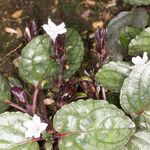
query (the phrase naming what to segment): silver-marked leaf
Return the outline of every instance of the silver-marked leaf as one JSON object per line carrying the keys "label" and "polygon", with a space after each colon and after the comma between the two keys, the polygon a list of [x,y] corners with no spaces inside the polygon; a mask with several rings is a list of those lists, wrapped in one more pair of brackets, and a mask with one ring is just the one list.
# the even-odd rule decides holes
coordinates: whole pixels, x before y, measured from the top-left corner
{"label": "silver-marked leaf", "polygon": [[23,127],[23,122],[27,121],[31,119],[29,115],[24,113],[18,112],[7,112],[0,114],[0,150],[39,150],[39,146],[37,142],[35,142],[30,139],[26,139],[25,136],[25,127]]}
{"label": "silver-marked leaf", "polygon": [[122,146],[126,144],[134,132],[135,130],[135,125],[131,120],[131,119],[124,114],[122,110],[118,109],[115,105],[109,104],[105,101],[95,100],[90,99],[86,100],[82,100],[75,102],[69,103],[71,104],[66,105],[59,110],[54,117],[53,121],[53,125],[56,131],[64,133],[68,133],[68,135],[62,138],[59,142],[59,149],[62,150],[87,150],[85,149],[92,150],[113,150]]}
{"label": "silver-marked leaf", "polygon": [[139,65],[141,66],[135,68],[130,74],[128,78],[124,80],[123,87],[122,85],[120,96],[120,102],[123,109],[128,113],[132,115],[136,114],[140,114],[141,113],[149,107],[150,103],[150,96],[149,98],[150,92],[150,62],[146,63],[148,64]]}
{"label": "silver-marked leaf", "polygon": [[11,92],[9,84],[7,80],[0,74],[0,113],[1,113],[8,109],[9,105],[8,107],[8,104],[5,103],[6,100],[10,100],[11,96]]}
{"label": "silver-marked leaf", "polygon": [[144,30],[138,35],[133,39],[131,41],[129,45],[129,54],[131,55],[135,55],[144,54],[142,53],[146,51],[147,52],[148,52],[149,55],[150,53],[150,27],[149,27]]}
{"label": "silver-marked leaf", "polygon": [[122,86],[124,79],[127,78],[131,71],[131,67],[128,63],[124,62],[111,62],[108,64],[103,65],[103,66],[96,74],[96,78],[99,83],[103,86],[109,89],[109,90],[113,90],[114,91],[119,92]]}
{"label": "silver-marked leaf", "polygon": [[136,6],[146,5],[150,5],[150,0],[123,0],[123,1],[132,5],[138,5]]}
{"label": "silver-marked leaf", "polygon": [[124,148],[119,149],[121,150],[149,150],[150,148],[150,139],[149,141],[150,137],[150,132],[146,130],[140,130],[138,131],[132,136],[130,140],[124,147]]}
{"label": "silver-marked leaf", "polygon": [[23,79],[24,80],[30,83],[35,84],[38,82],[39,82],[48,78],[49,77],[49,73],[51,70],[51,64],[49,60],[50,54],[50,41],[48,37],[44,35],[45,36],[38,36],[32,40],[31,41],[31,42],[26,45],[23,49],[21,53],[21,56],[19,60],[19,71],[20,75]]}

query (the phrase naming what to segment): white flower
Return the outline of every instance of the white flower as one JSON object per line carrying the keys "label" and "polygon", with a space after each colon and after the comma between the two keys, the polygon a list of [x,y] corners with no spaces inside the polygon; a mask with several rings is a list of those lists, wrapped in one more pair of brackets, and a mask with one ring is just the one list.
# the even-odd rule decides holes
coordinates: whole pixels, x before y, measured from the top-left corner
{"label": "white flower", "polygon": [[34,137],[35,138],[39,138],[41,134],[42,131],[46,131],[45,130],[48,124],[46,123],[42,123],[40,117],[36,115],[34,115],[32,119],[32,120],[27,121],[23,123],[23,126],[27,128],[25,132],[25,136],[26,138],[30,137],[30,138]]}
{"label": "white flower", "polygon": [[138,65],[145,64],[148,60],[147,52],[144,52],[143,55],[142,59],[140,56],[132,57],[132,62],[133,64]]}
{"label": "white flower", "polygon": [[48,20],[48,24],[45,24],[42,26],[45,31],[50,37],[53,41],[54,43],[56,39],[59,34],[61,34],[66,33],[67,29],[66,30],[64,22],[57,26],[56,24],[52,22],[50,18]]}

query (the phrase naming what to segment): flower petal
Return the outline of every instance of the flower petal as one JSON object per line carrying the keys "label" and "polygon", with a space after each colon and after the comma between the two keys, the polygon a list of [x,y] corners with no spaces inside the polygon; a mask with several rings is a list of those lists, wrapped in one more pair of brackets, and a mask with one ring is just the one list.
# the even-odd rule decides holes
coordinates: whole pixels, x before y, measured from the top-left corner
{"label": "flower petal", "polygon": [[136,65],[144,64],[145,63],[141,57],[139,56],[135,57],[132,57],[132,62]]}
{"label": "flower petal", "polygon": [[42,133],[38,131],[33,135],[34,137],[35,138],[39,138],[41,134]]}
{"label": "flower petal", "polygon": [[147,52],[144,52],[143,55],[143,61],[145,64],[148,60]]}
{"label": "flower petal", "polygon": [[47,129],[48,124],[46,123],[41,123],[39,129],[39,131],[42,131],[40,132],[45,131],[46,127]]}
{"label": "flower petal", "polygon": [[57,28],[57,25],[53,22],[52,21],[49,17],[48,22],[49,29],[50,28],[54,29],[52,28]]}
{"label": "flower petal", "polygon": [[33,117],[33,123],[36,125],[41,123],[41,120],[39,116],[35,115]]}

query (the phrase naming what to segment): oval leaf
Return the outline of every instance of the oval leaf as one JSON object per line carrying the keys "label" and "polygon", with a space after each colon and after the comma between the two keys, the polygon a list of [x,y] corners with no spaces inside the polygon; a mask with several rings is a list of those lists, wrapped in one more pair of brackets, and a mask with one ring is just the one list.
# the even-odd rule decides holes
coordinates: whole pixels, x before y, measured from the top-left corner
{"label": "oval leaf", "polygon": [[149,141],[150,137],[150,132],[149,132],[146,130],[140,130],[138,131],[132,136],[130,140],[123,149],[122,147],[121,150],[149,150],[150,148],[150,139]]}
{"label": "oval leaf", "polygon": [[150,96],[149,98],[150,92],[150,62],[146,63],[148,64],[144,64],[140,66],[135,68],[130,74],[128,78],[124,80],[123,87],[122,85],[120,96],[120,101],[121,105],[126,112],[132,115],[136,114],[140,114],[141,113],[149,107],[150,103]]}
{"label": "oval leaf", "polygon": [[133,39],[131,41],[129,45],[129,54],[131,55],[135,55],[144,54],[142,53],[146,51],[147,52],[148,52],[149,55],[150,53],[150,27],[147,28],[138,35]]}
{"label": "oval leaf", "polygon": [[103,67],[97,72],[96,77],[96,78],[100,84],[105,87],[109,89],[109,90],[113,90],[114,91],[119,92],[122,86],[124,79],[127,78],[131,71],[131,68],[129,64],[124,62],[111,62],[108,64],[103,65]]}
{"label": "oval leaf", "polygon": [[44,36],[39,36],[35,38],[34,38],[31,42],[27,44],[25,48],[24,47],[21,53],[21,56],[19,60],[19,71],[20,75],[23,79],[24,80],[30,83],[35,84],[40,81],[47,79],[49,77],[49,73],[51,69],[51,64],[49,60],[50,54],[50,41],[48,37]]}
{"label": "oval leaf", "polygon": [[24,134],[25,128],[22,126],[23,122],[30,120],[30,116],[27,114],[26,114],[19,112],[7,112],[0,114],[0,146],[0,150],[39,150],[39,146],[38,146],[37,142],[34,142],[30,139],[26,139]]}
{"label": "oval leaf", "polygon": [[10,100],[11,96],[11,92],[9,84],[7,80],[0,74],[0,113],[1,113],[8,109],[9,105],[8,106],[5,102],[6,100]]}
{"label": "oval leaf", "polygon": [[123,0],[123,1],[132,5],[138,5],[136,6],[146,5],[150,5],[150,0]]}
{"label": "oval leaf", "polygon": [[82,100],[75,102],[70,103],[70,104],[63,107],[58,111],[54,117],[53,124],[56,131],[68,133],[67,136],[63,137],[59,142],[59,146],[60,150],[71,150],[69,149],[76,150],[84,149],[93,150],[100,150],[98,149],[105,150],[110,150],[118,148],[124,145],[128,141],[130,137],[133,133],[135,129],[135,126],[133,122],[119,109],[114,105],[110,104],[109,105],[106,101],[102,101],[89,99],[90,100],[83,101],[85,100]]}

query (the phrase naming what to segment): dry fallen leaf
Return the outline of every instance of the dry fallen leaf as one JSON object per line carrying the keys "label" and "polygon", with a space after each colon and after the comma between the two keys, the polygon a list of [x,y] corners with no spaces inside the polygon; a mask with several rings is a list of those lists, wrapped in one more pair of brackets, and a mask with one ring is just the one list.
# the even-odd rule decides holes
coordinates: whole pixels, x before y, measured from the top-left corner
{"label": "dry fallen leaf", "polygon": [[92,25],[94,29],[101,28],[104,26],[104,22],[102,21],[96,21],[95,23],[94,21]]}
{"label": "dry fallen leaf", "polygon": [[23,35],[21,30],[22,29],[18,28],[16,30],[12,28],[8,27],[5,27],[5,32],[12,34],[10,35],[16,34],[16,38],[19,38]]}
{"label": "dry fallen leaf", "polygon": [[95,0],[87,0],[85,1],[87,5],[95,6],[96,2]]}
{"label": "dry fallen leaf", "polygon": [[105,7],[107,8],[111,7],[116,6],[116,0],[113,0],[109,1],[108,5]]}
{"label": "dry fallen leaf", "polygon": [[45,105],[50,105],[55,102],[53,99],[47,98],[43,100]]}
{"label": "dry fallen leaf", "polygon": [[20,17],[21,17],[22,13],[23,15],[23,10],[19,10],[15,12],[10,16],[15,19],[16,19]]}

